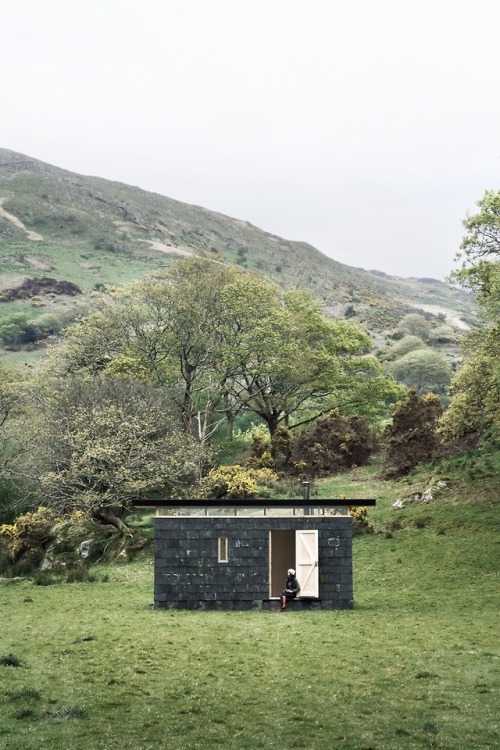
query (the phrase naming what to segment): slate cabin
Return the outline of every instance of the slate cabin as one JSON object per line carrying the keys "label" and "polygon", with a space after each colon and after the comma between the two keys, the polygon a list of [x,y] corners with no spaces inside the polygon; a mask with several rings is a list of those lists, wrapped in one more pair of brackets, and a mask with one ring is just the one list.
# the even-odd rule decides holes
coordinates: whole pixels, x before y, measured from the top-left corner
{"label": "slate cabin", "polygon": [[[375,505],[375,500],[219,500],[185,501],[181,508],[176,501],[156,501],[154,583],[154,609],[199,609],[264,610],[277,608],[288,568],[295,568],[301,587],[300,596],[290,606],[294,609],[351,609],[353,605],[352,545],[352,520],[349,507]],[[135,504],[139,506],[153,505],[152,501],[139,500]]]}

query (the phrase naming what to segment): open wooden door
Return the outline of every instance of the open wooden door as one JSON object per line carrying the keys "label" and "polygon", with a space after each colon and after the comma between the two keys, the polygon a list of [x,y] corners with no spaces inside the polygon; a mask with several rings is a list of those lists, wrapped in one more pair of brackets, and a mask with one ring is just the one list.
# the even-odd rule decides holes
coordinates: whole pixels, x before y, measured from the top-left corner
{"label": "open wooden door", "polygon": [[318,556],[318,530],[296,530],[295,534],[296,540],[296,576],[301,587],[300,596],[315,597],[319,597],[319,579]]}

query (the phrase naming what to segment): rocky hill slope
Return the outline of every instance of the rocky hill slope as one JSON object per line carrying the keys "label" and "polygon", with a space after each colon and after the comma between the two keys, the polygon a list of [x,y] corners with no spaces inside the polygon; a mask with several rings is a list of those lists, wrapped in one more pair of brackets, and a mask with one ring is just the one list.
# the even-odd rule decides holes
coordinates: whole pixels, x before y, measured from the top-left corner
{"label": "rocky hill slope", "polygon": [[95,177],[82,176],[5,149],[0,149],[0,318],[15,306],[25,306],[34,316],[42,308],[57,308],[75,304],[75,289],[81,293],[107,283],[124,283],[159,267],[166,267],[180,257],[192,254],[201,254],[259,271],[284,287],[308,287],[323,304],[327,315],[350,317],[381,341],[406,313],[419,311],[459,330],[475,323],[475,303],[469,295],[434,279],[404,279],[348,266],[325,256],[307,243],[288,241],[259,229],[249,223],[124,184]]}

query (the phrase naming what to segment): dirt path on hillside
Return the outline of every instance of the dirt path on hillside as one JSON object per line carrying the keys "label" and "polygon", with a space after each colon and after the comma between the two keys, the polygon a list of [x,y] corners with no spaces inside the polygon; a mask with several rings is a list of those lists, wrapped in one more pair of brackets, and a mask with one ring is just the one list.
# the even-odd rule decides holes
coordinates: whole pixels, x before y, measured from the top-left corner
{"label": "dirt path on hillside", "polygon": [[3,207],[3,201],[6,199],[0,199],[0,216],[8,221],[18,228],[24,231],[26,234],[27,239],[34,241],[43,241],[44,238],[39,234],[30,230],[15,216],[7,212]]}
{"label": "dirt path on hillside", "polygon": [[168,245],[159,241],[151,240],[138,240],[138,241],[146,243],[150,245],[154,250],[169,254],[173,254],[178,255],[189,257],[193,255],[193,251],[185,248],[176,246]]}

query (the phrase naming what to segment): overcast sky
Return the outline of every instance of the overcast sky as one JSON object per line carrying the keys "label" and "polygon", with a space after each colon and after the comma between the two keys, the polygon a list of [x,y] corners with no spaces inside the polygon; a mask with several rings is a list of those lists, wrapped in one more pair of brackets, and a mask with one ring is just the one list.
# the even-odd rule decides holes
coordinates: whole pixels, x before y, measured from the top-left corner
{"label": "overcast sky", "polygon": [[341,3],[334,0],[81,0],[16,0],[4,3],[0,16],[1,109],[0,145],[78,173],[118,180],[242,219],[288,239],[307,241],[340,262],[403,276],[444,278],[452,269],[463,232],[461,221],[487,189],[500,189],[500,3],[496,0],[361,0]]}

